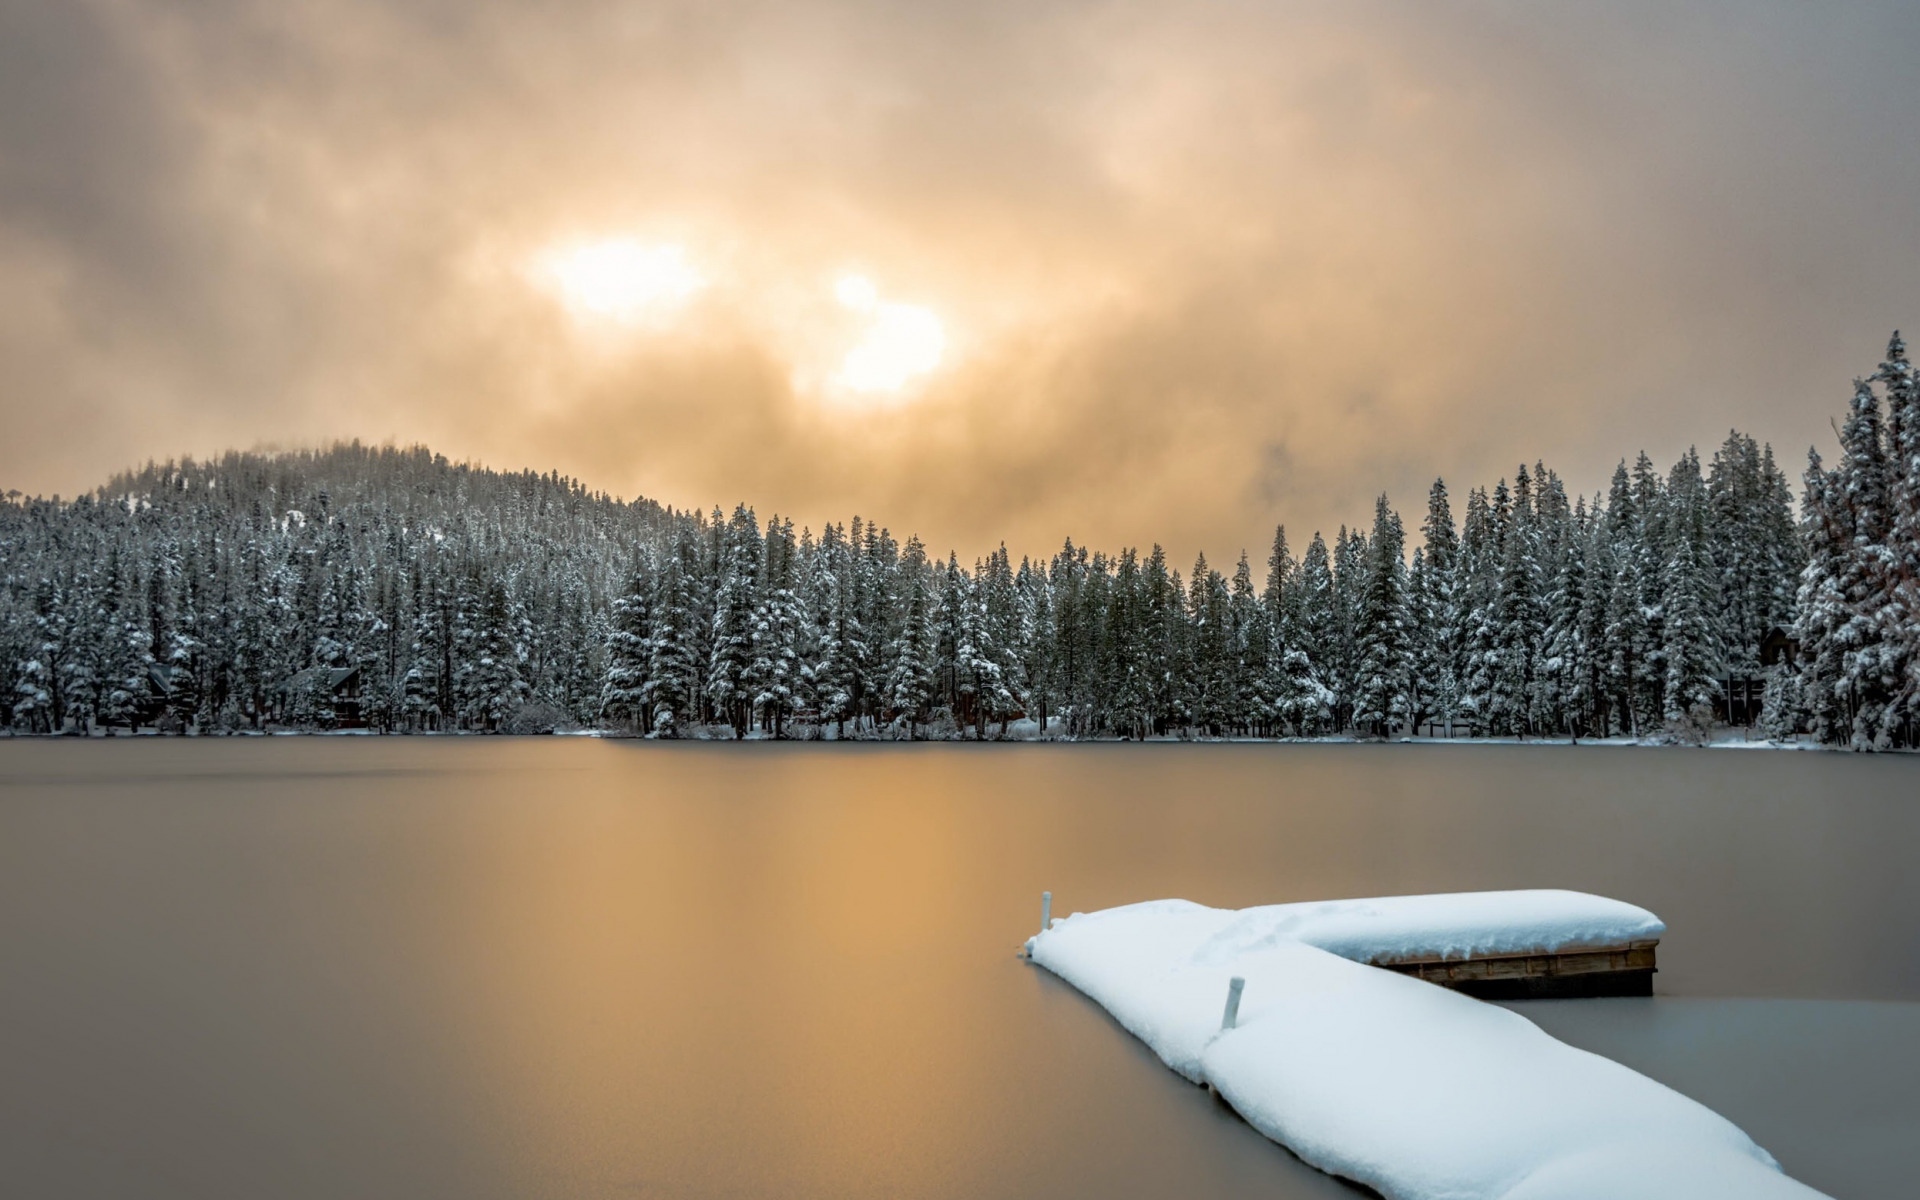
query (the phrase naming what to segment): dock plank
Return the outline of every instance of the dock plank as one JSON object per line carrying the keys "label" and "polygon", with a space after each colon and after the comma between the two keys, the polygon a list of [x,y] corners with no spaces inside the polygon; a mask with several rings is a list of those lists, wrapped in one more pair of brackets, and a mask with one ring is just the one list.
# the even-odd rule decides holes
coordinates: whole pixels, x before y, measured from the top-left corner
{"label": "dock plank", "polygon": [[1652,995],[1653,976],[1657,971],[1657,939],[1613,947],[1585,948],[1559,953],[1376,962],[1372,964],[1485,999],[1560,998]]}

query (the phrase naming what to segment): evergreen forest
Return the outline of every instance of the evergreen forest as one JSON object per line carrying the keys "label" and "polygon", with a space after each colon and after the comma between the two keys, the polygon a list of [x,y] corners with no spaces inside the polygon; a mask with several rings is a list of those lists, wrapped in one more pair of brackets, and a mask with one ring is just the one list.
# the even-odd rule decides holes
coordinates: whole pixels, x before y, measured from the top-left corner
{"label": "evergreen forest", "polygon": [[8,494],[0,507],[0,724],[19,734],[360,729],[386,733],[598,729],[664,737],[1293,737],[1426,735],[1699,740],[1728,721],[1860,750],[1911,747],[1920,731],[1920,396],[1898,333],[1881,365],[1854,387],[1831,468],[1810,451],[1798,501],[1770,449],[1734,431],[1706,462],[1691,450],[1662,472],[1643,452],[1597,495],[1574,495],[1540,463],[1458,497],[1436,479],[1413,531],[1381,496],[1367,526],[1291,542],[1283,525],[1259,557],[1175,567],[1159,547],[1098,552],[1068,541],[1049,558],[1013,560],[1004,547],[969,566],[861,517],[814,532],[749,509],[686,511],[599,494],[559,475],[497,473],[414,449],[359,446],[148,465],[73,501]]}

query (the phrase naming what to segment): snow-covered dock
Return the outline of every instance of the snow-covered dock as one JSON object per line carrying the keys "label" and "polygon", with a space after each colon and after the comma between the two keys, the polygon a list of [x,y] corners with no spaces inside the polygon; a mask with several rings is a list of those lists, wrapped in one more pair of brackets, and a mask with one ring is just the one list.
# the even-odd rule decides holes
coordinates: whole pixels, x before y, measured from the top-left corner
{"label": "snow-covered dock", "polygon": [[1819,1194],[1788,1178],[1740,1129],[1703,1106],[1621,1065],[1560,1043],[1517,1014],[1370,964],[1443,963],[1580,952],[1657,937],[1664,927],[1650,912],[1617,902],[1571,892],[1517,892],[1272,906],[1233,912],[1169,899],[1071,916],[1029,940],[1028,955],[1098,1002],[1178,1073],[1211,1086],[1252,1124],[1316,1167],[1370,1186],[1392,1200],[1578,1200],[1606,1198],[1810,1197]]}
{"label": "snow-covered dock", "polygon": [[1356,961],[1408,974],[1479,997],[1500,999],[1593,996],[1651,995],[1658,941],[1665,925],[1648,910],[1615,900],[1564,890],[1525,890],[1300,903],[1243,909],[1224,936],[1231,938],[1292,938]]}

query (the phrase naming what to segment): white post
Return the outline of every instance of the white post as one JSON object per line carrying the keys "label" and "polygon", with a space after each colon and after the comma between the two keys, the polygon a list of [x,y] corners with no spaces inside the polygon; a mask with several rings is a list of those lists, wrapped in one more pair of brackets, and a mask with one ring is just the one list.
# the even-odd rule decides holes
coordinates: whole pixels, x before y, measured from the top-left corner
{"label": "white post", "polygon": [[1236,976],[1230,979],[1229,987],[1221,1027],[1222,1031],[1230,1030],[1236,1027],[1238,1010],[1245,982],[1244,978]]}
{"label": "white post", "polygon": [[1051,920],[1051,891],[1043,891],[1042,908],[1041,933],[1045,932],[1050,928]]}

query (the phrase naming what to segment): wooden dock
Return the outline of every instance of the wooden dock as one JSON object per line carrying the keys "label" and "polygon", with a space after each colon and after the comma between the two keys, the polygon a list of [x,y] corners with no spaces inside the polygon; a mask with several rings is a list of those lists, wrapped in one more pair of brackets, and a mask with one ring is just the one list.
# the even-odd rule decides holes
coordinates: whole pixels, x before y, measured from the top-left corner
{"label": "wooden dock", "polygon": [[1656,967],[1657,938],[1610,947],[1584,948],[1560,953],[1375,962],[1370,965],[1410,975],[1484,999],[1512,999],[1650,996]]}

